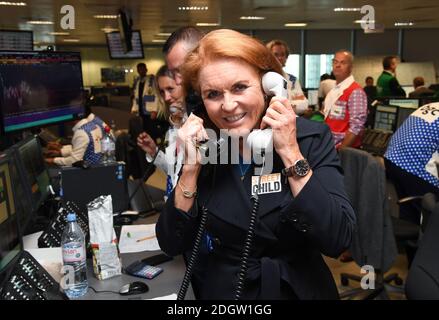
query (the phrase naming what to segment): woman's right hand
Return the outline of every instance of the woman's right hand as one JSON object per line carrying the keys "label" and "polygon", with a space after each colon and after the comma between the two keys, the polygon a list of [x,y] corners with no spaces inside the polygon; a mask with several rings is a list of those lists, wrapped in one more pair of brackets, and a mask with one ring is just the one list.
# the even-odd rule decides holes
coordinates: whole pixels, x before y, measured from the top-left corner
{"label": "woman's right hand", "polygon": [[178,139],[180,143],[184,146],[185,154],[184,164],[189,167],[194,165],[194,168],[199,168],[201,165],[201,155],[197,147],[200,142],[208,140],[209,138],[205,129],[203,125],[203,119],[197,116],[192,113],[188,118],[183,125],[178,131]]}
{"label": "woman's right hand", "polygon": [[156,152],[157,146],[153,139],[145,132],[144,132],[140,134],[139,135],[137,139],[137,144],[142,150],[146,152],[149,156],[154,157],[154,156]]}

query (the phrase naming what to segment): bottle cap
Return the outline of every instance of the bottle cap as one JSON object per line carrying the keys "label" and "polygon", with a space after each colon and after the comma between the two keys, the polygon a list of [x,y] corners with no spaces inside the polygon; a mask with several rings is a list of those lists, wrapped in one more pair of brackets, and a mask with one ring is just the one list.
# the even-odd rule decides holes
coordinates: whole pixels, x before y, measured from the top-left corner
{"label": "bottle cap", "polygon": [[111,128],[109,126],[105,126],[105,132],[108,133],[110,132]]}
{"label": "bottle cap", "polygon": [[68,222],[72,222],[76,221],[76,214],[74,213],[69,213],[67,216],[67,220]]}

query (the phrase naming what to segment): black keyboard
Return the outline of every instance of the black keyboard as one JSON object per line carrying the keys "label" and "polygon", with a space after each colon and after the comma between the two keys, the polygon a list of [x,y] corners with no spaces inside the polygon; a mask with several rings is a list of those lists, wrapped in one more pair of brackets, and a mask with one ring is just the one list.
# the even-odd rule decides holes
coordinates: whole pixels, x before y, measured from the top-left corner
{"label": "black keyboard", "polygon": [[16,259],[15,262],[11,268],[12,269],[7,279],[0,289],[0,300],[66,300],[67,298],[60,290],[59,285],[45,269],[26,251],[22,251]]}
{"label": "black keyboard", "polygon": [[60,207],[56,215],[50,222],[47,228],[43,231],[42,235],[38,238],[38,244],[39,248],[57,247],[61,246],[62,235],[65,227],[67,224],[67,214],[72,212],[76,214],[77,221],[87,240],[89,235],[89,230],[88,217],[86,213],[82,212],[79,208],[73,201],[68,201]]}

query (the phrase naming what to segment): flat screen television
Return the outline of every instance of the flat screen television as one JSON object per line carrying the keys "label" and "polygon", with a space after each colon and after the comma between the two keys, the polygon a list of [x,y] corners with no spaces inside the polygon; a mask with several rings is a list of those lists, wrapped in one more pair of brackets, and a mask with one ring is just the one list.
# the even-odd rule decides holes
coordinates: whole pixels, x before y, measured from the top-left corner
{"label": "flat screen television", "polygon": [[123,69],[109,68],[101,68],[101,82],[104,83],[111,82],[120,83],[124,83],[125,81],[125,70]]}
{"label": "flat screen television", "polygon": [[5,50],[28,51],[33,51],[33,31],[9,30],[0,30],[0,50]]}
{"label": "flat screen television", "polygon": [[132,45],[132,50],[127,52],[126,52],[121,36],[119,32],[114,32],[106,33],[107,44],[109,55],[111,59],[144,59],[144,54],[141,33],[139,30],[133,30],[131,39]]}
{"label": "flat screen television", "polygon": [[5,133],[49,125],[66,121],[70,121],[83,116],[85,109],[85,99],[84,95],[80,53],[71,52],[48,52],[44,51],[36,52],[0,51],[0,104],[2,128]]}

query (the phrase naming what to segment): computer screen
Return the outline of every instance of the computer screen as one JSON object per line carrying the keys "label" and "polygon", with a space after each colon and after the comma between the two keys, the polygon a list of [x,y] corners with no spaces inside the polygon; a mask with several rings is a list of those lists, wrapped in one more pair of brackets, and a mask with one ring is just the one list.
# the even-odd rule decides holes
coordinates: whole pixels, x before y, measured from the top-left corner
{"label": "computer screen", "polygon": [[27,51],[33,51],[33,31],[9,30],[0,30],[0,50],[4,50]]}
{"label": "computer screen", "polygon": [[42,126],[71,120],[84,115],[85,101],[83,93],[83,85],[80,54],[64,52],[14,52],[0,51],[0,109],[2,113],[2,118],[3,129],[6,133],[29,128]]}
{"label": "computer screen", "polygon": [[419,99],[389,99],[388,104],[391,105],[408,108],[415,109],[419,107]]}
{"label": "computer screen", "polygon": [[21,173],[26,184],[27,193],[31,195],[32,207],[35,211],[39,208],[43,201],[47,199],[49,192],[50,178],[43,158],[41,146],[37,137],[32,136],[14,146],[17,156],[17,161],[20,167]]}
{"label": "computer screen", "polygon": [[140,30],[135,30],[137,31],[132,31],[132,51],[125,52],[120,33],[116,32],[106,33],[107,44],[109,53],[111,59],[144,59],[144,54],[142,40]]}
{"label": "computer screen", "polygon": [[386,131],[395,131],[397,117],[398,111],[398,107],[396,106],[385,106],[379,105],[376,109],[374,128],[374,129],[378,129]]}
{"label": "computer screen", "polygon": [[0,160],[0,281],[2,272],[9,263],[21,250],[21,240],[18,228],[16,209],[15,204],[16,202],[14,197],[13,188],[9,166],[9,159],[6,157],[1,157]]}
{"label": "computer screen", "polygon": [[126,74],[124,69],[108,68],[101,68],[101,82],[105,83],[110,82],[124,83],[125,81],[125,74]]}
{"label": "computer screen", "polygon": [[24,233],[33,213],[32,202],[32,197],[27,187],[27,179],[25,179],[25,173],[20,172],[20,170],[18,162],[19,162],[16,148],[10,148],[0,154],[0,159],[8,159],[9,171],[13,187],[13,191],[16,199],[20,199],[16,203],[16,208],[18,219],[18,223],[22,234]]}

